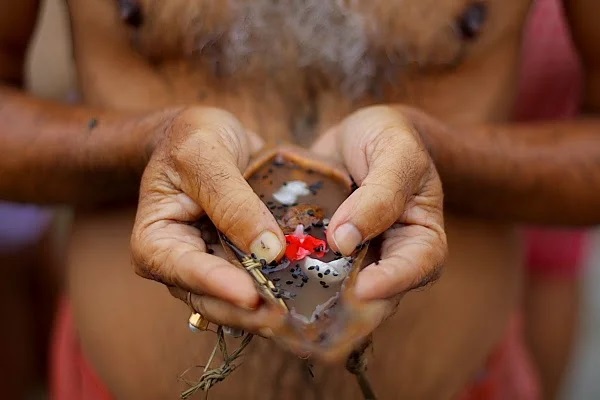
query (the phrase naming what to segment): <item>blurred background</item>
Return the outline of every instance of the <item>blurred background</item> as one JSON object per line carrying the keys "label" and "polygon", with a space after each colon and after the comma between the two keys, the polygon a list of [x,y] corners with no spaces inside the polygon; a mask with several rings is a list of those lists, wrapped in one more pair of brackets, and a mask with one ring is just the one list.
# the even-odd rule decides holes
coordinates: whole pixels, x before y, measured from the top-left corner
{"label": "blurred background", "polygon": [[[69,233],[70,213],[67,209],[43,210],[19,207],[9,210],[6,218],[0,218],[0,232],[4,232],[6,246],[0,245],[0,262],[7,266],[2,289],[10,302],[0,306],[0,315],[4,321],[12,321],[10,329],[3,329],[0,334],[0,343],[9,344],[0,365],[4,380],[11,382],[11,374],[15,374],[14,383],[28,385],[32,398],[45,398],[46,344],[50,335],[54,304],[61,286],[62,252]],[[554,231],[527,229],[525,237],[530,267],[530,282],[532,290],[547,290],[556,299],[570,298],[573,302],[569,308],[551,301],[529,304],[538,316],[550,318],[560,309],[565,313],[572,313],[574,321],[578,319],[573,356],[568,365],[567,377],[561,389],[562,399],[600,399],[600,289],[600,231],[585,232],[564,230]],[[571,47],[565,22],[561,18],[558,0],[539,0],[533,12],[526,37],[517,116],[521,120],[552,118],[567,118],[577,113],[580,73],[576,55]],[[28,63],[27,86],[30,91],[41,97],[65,101],[75,101],[75,75],[70,53],[68,22],[64,1],[43,1],[43,9]],[[556,270],[578,264],[580,274],[567,277],[557,274],[547,277],[536,273],[544,263],[549,264]],[[19,213],[27,217],[28,225],[20,231],[15,226]],[[553,321],[543,321],[549,334],[562,327],[552,325]],[[560,292],[566,283],[570,284],[566,292]],[[27,382],[18,381],[22,376],[29,377]],[[35,320],[26,316],[35,311]]]}

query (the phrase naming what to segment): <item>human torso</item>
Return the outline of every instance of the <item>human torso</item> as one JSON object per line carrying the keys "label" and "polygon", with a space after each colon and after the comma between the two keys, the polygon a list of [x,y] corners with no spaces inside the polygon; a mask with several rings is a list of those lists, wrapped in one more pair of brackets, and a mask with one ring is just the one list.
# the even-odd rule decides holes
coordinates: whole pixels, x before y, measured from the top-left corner
{"label": "human torso", "polygon": [[[129,16],[128,22],[119,17],[119,5],[138,3],[133,1],[99,0],[73,0],[69,1],[79,82],[84,101],[90,105],[125,110],[150,110],[178,104],[202,104],[224,108],[238,117],[247,127],[272,142],[293,141],[306,146],[321,133],[359,107],[379,103],[411,104],[456,127],[505,121],[511,116],[520,43],[520,32],[530,0],[487,0],[487,18],[478,37],[463,39],[455,21],[472,2],[465,0],[379,0],[368,2],[328,0],[281,1],[217,0],[140,0],[140,18]],[[70,293],[82,342],[94,365],[113,390],[126,398],[173,398],[184,385],[177,382],[177,373],[205,360],[211,338],[195,336],[186,331],[187,307],[169,296],[165,288],[135,276],[129,264],[128,240],[135,210],[119,209],[77,217],[74,229],[69,273]],[[448,225],[452,253],[470,252],[475,246],[486,249],[468,257],[450,257],[450,268],[454,259],[475,265],[514,262],[515,251],[510,227],[451,218]],[[259,396],[271,380],[280,380],[279,390],[307,399],[313,388],[304,383],[303,364],[270,349],[262,342],[245,368],[256,373],[244,386],[222,388],[234,398]],[[321,379],[328,384],[326,392],[335,399],[356,396],[355,387],[340,373],[321,373]],[[377,378],[389,393],[394,391],[394,376],[381,372]],[[375,364],[383,372],[394,361],[391,354]],[[382,330],[381,341],[385,343],[394,333],[393,325]],[[146,392],[144,382],[152,382],[152,392]],[[294,398],[290,395],[281,397],[272,389],[273,398]]]}

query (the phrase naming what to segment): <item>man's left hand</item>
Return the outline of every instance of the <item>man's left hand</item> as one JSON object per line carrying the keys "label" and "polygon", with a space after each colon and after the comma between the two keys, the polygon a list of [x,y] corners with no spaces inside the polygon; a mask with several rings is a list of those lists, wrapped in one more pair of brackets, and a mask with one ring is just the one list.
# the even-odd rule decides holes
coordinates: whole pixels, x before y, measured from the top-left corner
{"label": "man's left hand", "polygon": [[359,273],[354,293],[363,301],[384,300],[391,299],[394,304],[401,294],[436,280],[447,253],[447,244],[443,221],[443,197],[442,186],[434,164],[410,120],[399,107],[387,106],[375,106],[359,110],[325,133],[312,147],[314,152],[343,163],[359,187],[338,209],[330,221],[327,238],[333,249],[348,255],[360,244],[382,234],[384,239],[381,251],[381,260],[366,267]]}

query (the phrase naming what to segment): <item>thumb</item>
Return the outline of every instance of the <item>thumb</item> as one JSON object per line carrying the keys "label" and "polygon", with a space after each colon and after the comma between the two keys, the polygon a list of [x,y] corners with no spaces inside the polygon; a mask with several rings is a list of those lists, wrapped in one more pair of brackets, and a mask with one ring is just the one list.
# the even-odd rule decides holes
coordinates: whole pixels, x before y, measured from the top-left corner
{"label": "thumb", "polygon": [[417,193],[429,164],[429,157],[422,147],[413,129],[402,117],[399,113],[388,107],[372,107],[355,113],[343,122],[338,133],[341,145],[341,153],[348,170],[359,186],[338,209],[330,221],[328,232],[328,240],[341,253],[348,255],[353,252],[358,245],[379,235],[391,227],[403,214],[410,198]]}
{"label": "thumb", "polygon": [[224,111],[210,109],[186,116],[185,123],[190,134],[178,145],[174,147],[171,153],[180,187],[209,217],[218,229],[240,248],[270,262],[284,252],[284,237],[277,223],[265,204],[260,199],[244,178],[241,171],[247,166],[250,155],[248,149],[257,147],[256,140],[250,140],[240,123],[232,116]]}

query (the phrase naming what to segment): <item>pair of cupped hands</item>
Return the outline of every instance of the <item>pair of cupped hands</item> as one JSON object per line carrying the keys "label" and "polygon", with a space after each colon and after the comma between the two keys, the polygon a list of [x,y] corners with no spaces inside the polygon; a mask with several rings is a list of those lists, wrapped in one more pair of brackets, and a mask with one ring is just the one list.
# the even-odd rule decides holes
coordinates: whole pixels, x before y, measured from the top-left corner
{"label": "pair of cupped hands", "polygon": [[[285,250],[285,238],[279,226],[263,202],[253,191],[242,175],[251,156],[263,146],[260,138],[247,130],[233,115],[218,109],[193,107],[178,113],[158,142],[142,177],[138,210],[132,236],[131,246],[136,272],[141,276],[165,283],[173,295],[186,302],[191,299],[192,307],[211,322],[269,336],[273,310],[262,303],[254,283],[248,273],[224,259],[208,253],[200,232],[192,225],[206,213],[218,229],[239,248],[269,262],[282,256]],[[392,312],[402,294],[435,279],[448,251],[443,222],[443,194],[439,176],[408,109],[390,106],[374,106],[359,110],[322,135],[310,150],[314,153],[344,165],[359,187],[342,204],[331,218],[327,232],[327,241],[333,250],[348,256],[360,244],[382,234],[381,260],[359,271],[354,289],[356,298],[375,305],[381,316],[374,320],[377,325]]]}

